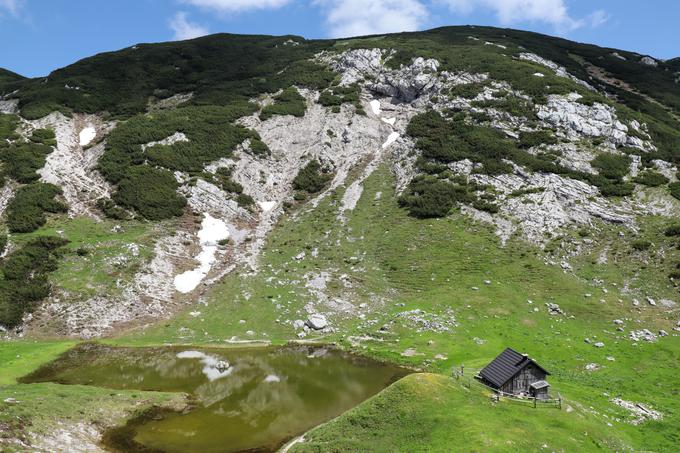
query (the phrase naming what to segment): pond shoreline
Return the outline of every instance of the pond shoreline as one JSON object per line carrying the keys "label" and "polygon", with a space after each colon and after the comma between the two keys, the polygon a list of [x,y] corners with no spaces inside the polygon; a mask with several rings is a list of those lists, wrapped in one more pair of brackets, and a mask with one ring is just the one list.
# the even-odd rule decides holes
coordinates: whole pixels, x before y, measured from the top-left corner
{"label": "pond shoreline", "polygon": [[[169,408],[155,405],[125,418],[125,424],[101,430],[101,446],[113,451],[220,451],[211,448],[221,436],[227,438],[232,434],[209,432],[209,426],[221,426],[226,430],[250,420],[256,428],[242,427],[254,440],[249,445],[239,438],[232,451],[276,451],[293,439],[355,407],[413,371],[407,368],[347,351],[330,343],[293,341],[281,346],[256,342],[225,345],[214,345],[112,346],[96,342],[81,343],[33,372],[19,379],[21,383],[54,382],[64,385],[81,384],[102,388],[185,393],[187,399],[184,407]],[[165,437],[179,430],[205,443],[202,447],[176,448]],[[191,386],[177,377],[177,372],[186,374]],[[242,406],[260,400],[254,408]],[[295,423],[282,420],[290,414]],[[174,447],[165,450],[164,442]],[[108,366],[116,372],[106,372]],[[172,439],[179,445],[182,439]],[[217,371],[213,367],[222,367]]]}

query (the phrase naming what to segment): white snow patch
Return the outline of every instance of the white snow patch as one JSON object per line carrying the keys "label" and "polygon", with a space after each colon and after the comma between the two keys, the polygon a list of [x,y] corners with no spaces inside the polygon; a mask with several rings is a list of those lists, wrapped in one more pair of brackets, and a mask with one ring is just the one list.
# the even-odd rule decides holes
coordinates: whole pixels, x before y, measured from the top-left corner
{"label": "white snow patch", "polygon": [[271,374],[267,376],[266,376],[264,380],[265,383],[277,383],[281,381],[280,377],[276,375],[272,374]]}
{"label": "white snow patch", "polygon": [[395,124],[396,120],[396,118],[382,118],[382,121],[388,124],[393,126]]}
{"label": "white snow patch", "polygon": [[394,143],[400,136],[400,134],[396,132],[392,132],[388,137],[386,141],[382,146],[383,150],[384,149],[388,147]]}
{"label": "white snow patch", "polygon": [[195,258],[200,264],[197,268],[178,275],[174,278],[174,282],[176,290],[182,293],[188,293],[194,290],[203,279],[207,275],[216,259],[215,257],[218,247],[218,242],[229,237],[229,231],[226,224],[222,220],[213,218],[210,214],[205,213],[198,236],[202,250]]}
{"label": "white snow patch", "polygon": [[96,136],[96,131],[94,127],[90,125],[86,126],[88,127],[83,128],[79,134],[79,142],[81,147],[86,146],[91,143]]}
{"label": "white snow patch", "polygon": [[263,201],[265,202],[260,202],[258,203],[262,210],[266,212],[270,211],[276,206],[277,202],[275,201]]}
{"label": "white snow patch", "polygon": [[370,103],[370,105],[374,114],[376,115],[380,115],[381,113],[381,108],[380,101],[376,100],[372,100]]}
{"label": "white snow patch", "polygon": [[232,373],[233,369],[228,362],[206,354],[200,351],[195,351],[191,350],[189,351],[184,351],[177,354],[176,357],[180,359],[199,359],[204,366],[202,370],[203,373],[211,382],[229,375]]}
{"label": "white snow patch", "polygon": [[533,74],[535,76],[541,78],[545,77],[545,75],[543,73],[537,72]]}

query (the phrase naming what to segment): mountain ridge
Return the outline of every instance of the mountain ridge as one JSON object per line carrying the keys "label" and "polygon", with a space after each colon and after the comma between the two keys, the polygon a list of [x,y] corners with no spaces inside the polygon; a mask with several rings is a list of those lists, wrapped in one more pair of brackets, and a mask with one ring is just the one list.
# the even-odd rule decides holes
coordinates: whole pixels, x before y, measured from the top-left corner
{"label": "mountain ridge", "polygon": [[[456,409],[485,421],[470,426],[473,441],[494,450],[560,448],[664,451],[676,445],[680,407],[673,393],[680,364],[679,251],[680,85],[672,78],[673,62],[513,30],[484,27],[448,27],[422,32],[310,41],[296,37],[217,35],[184,42],[140,45],[86,59],[44,78],[0,83],[0,169],[5,184],[0,188],[4,254],[0,260],[0,323],[8,362],[0,365],[10,393],[30,407],[60,404],[44,387],[22,387],[13,381],[79,340],[102,340],[118,346],[278,344],[313,341],[433,373],[416,375],[310,434],[310,444],[295,443],[293,452],[342,444],[348,451],[365,451],[377,434],[402,449],[447,450],[453,439],[448,427],[463,422]],[[551,383],[564,399],[564,410],[554,417],[547,412],[510,406],[449,378],[452,368],[479,369],[507,346],[529,353],[552,372]],[[53,430],[54,423],[94,451],[102,428],[90,416],[65,407],[53,415],[21,412],[21,404],[0,412],[0,422],[12,427],[5,443],[28,438],[33,446],[54,445],[63,433]],[[496,413],[528,423],[489,434]],[[106,399],[110,390],[92,388],[90,405]],[[438,403],[437,417],[446,427],[423,415]],[[108,425],[124,416],[105,408]],[[36,426],[9,424],[19,414]],[[641,417],[638,405],[654,409]],[[399,417],[386,415],[388,402]]]}

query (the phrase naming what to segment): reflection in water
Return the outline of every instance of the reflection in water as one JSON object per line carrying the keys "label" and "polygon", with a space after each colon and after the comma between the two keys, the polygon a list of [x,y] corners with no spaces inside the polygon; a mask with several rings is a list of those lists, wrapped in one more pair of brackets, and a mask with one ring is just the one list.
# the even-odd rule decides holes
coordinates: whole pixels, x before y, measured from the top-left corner
{"label": "reflection in water", "polygon": [[129,437],[125,446],[127,451],[144,448],[170,452],[221,452],[251,449],[273,450],[286,440],[336,416],[376,393],[406,373],[401,369],[329,349],[306,347],[186,350],[175,348],[115,348],[98,345],[83,345],[68,352],[54,362],[25,378],[24,382],[52,381],[67,384],[86,384],[113,388],[187,392],[197,401],[197,406],[188,412],[166,414],[162,417],[141,418],[132,422],[124,434]]}
{"label": "reflection in water", "polygon": [[213,381],[230,375],[233,370],[230,366],[228,362],[206,354],[200,351],[184,351],[176,354],[176,358],[199,359],[204,366],[202,370],[203,374],[212,382]]}

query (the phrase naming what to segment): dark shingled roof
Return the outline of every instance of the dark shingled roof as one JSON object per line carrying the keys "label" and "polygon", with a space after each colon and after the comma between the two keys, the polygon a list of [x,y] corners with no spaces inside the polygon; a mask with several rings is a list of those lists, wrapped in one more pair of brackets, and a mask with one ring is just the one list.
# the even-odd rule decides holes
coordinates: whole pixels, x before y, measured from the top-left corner
{"label": "dark shingled roof", "polygon": [[512,378],[527,365],[532,363],[547,374],[551,374],[527,356],[521,354],[510,348],[506,348],[503,352],[484,368],[479,373],[480,377],[492,384],[498,387],[502,386]]}

